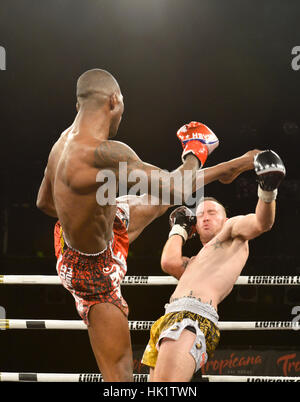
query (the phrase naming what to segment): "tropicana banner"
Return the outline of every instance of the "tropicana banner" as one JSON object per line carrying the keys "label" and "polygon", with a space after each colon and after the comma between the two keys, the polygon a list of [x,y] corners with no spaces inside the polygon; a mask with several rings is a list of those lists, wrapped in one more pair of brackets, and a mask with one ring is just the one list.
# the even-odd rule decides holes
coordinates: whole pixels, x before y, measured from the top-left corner
{"label": "tropicana banner", "polygon": [[[260,376],[300,376],[300,351],[290,350],[257,350],[253,349],[245,350],[231,350],[233,349],[223,350],[215,350],[214,356],[200,369],[201,374],[206,375],[237,375]],[[141,363],[141,358],[144,350],[141,346],[134,350],[134,373],[148,373],[148,368]],[[196,374],[194,378],[195,381],[200,374]]]}

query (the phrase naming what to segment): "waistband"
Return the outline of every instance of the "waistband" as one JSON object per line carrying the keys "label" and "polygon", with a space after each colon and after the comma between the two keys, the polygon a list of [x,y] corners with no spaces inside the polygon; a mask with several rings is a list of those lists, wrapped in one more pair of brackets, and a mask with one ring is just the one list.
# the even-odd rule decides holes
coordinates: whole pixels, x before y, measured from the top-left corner
{"label": "waistband", "polygon": [[165,305],[165,314],[182,311],[189,311],[193,313],[197,314],[212,321],[215,325],[219,325],[218,324],[219,317],[214,307],[208,303],[204,303],[200,301],[196,298],[188,296],[184,296],[186,297],[179,298]]}
{"label": "waistband", "polygon": [[85,253],[74,248],[69,244],[64,235],[62,231],[62,234],[64,242],[68,248],[72,250],[81,255],[90,257],[93,256],[99,256],[104,253],[106,252],[106,251],[110,246],[113,240],[113,234],[111,239],[108,244],[104,249],[99,252],[91,254],[87,253]]}

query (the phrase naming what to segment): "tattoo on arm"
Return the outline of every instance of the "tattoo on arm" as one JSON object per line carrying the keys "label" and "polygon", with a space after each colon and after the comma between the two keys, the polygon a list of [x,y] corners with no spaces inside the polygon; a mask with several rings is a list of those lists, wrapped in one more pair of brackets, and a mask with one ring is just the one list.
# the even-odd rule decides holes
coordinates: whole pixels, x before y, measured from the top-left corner
{"label": "tattoo on arm", "polygon": [[94,150],[95,164],[96,167],[101,167],[108,168],[112,167],[119,168],[119,162],[127,162],[129,170],[132,164],[135,169],[143,168],[144,163],[142,161],[134,151],[127,145],[123,143],[115,141],[104,141]]}
{"label": "tattoo on arm", "polygon": [[[140,177],[135,177],[135,174],[131,176],[130,173],[134,171],[141,171],[145,173],[147,177],[147,192],[150,193],[151,189],[152,173],[157,171],[158,187],[158,195],[159,200],[163,200],[163,205],[173,205],[175,196],[179,193],[180,194],[184,191],[181,185],[176,184],[175,176],[181,178],[180,171],[175,171],[170,173],[160,168],[148,163],[142,161],[134,151],[130,147],[123,143],[116,141],[103,141],[94,151],[94,168],[112,170],[116,175],[118,180],[120,175],[122,172],[122,177],[126,176],[128,180],[128,184],[129,188],[136,184]],[[163,199],[163,190],[167,184],[170,186],[169,196],[167,199]],[[120,167],[120,162],[127,162],[121,166]],[[192,160],[193,164],[196,161]]]}
{"label": "tattoo on arm", "polygon": [[114,144],[111,143],[107,141],[104,141],[101,145],[96,148],[94,152],[95,162],[95,166],[98,167],[114,167],[112,168],[118,167],[119,162],[122,161],[126,160],[126,155],[124,151]]}

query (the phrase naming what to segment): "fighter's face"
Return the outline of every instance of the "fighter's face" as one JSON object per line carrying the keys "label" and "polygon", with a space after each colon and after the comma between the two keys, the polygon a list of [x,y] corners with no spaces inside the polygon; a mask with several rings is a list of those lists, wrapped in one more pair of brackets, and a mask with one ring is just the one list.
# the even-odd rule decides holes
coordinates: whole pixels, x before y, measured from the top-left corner
{"label": "fighter's face", "polygon": [[116,96],[115,101],[111,122],[109,136],[110,138],[115,136],[117,133],[122,117],[124,110],[124,106],[123,97],[121,93],[118,93]]}
{"label": "fighter's face", "polygon": [[226,220],[226,214],[224,209],[221,205],[216,202],[208,200],[201,203],[198,207],[196,213],[197,217],[197,221],[196,228],[201,240],[202,241],[207,242],[211,240],[222,228]]}

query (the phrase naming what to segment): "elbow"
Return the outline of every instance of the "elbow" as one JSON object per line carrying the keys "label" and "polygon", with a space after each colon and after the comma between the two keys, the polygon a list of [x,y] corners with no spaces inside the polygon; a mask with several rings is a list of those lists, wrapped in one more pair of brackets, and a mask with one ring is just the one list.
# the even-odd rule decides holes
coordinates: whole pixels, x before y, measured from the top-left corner
{"label": "elbow", "polygon": [[259,230],[259,231],[261,234],[267,232],[269,232],[272,228],[274,223],[273,221],[271,222],[267,222],[262,225],[260,225]]}
{"label": "elbow", "polygon": [[48,215],[48,210],[46,206],[46,205],[37,202],[36,205],[37,208],[42,212]]}
{"label": "elbow", "polygon": [[271,224],[266,225],[265,229],[264,227],[264,232],[267,232],[271,230],[273,226],[273,223],[269,223]]}
{"label": "elbow", "polygon": [[57,214],[55,208],[47,203],[42,201],[38,199],[36,203],[36,207],[42,212],[47,215],[51,217],[57,218]]}
{"label": "elbow", "polygon": [[164,273],[169,273],[169,267],[170,265],[168,259],[167,259],[162,256],[161,261],[161,268]]}
{"label": "elbow", "polygon": [[163,272],[174,277],[178,279],[178,262],[177,264],[175,260],[162,258],[161,261],[161,267]]}
{"label": "elbow", "polygon": [[45,207],[45,197],[43,197],[43,193],[40,188],[38,192],[36,202],[36,206],[38,209],[43,210]]}
{"label": "elbow", "polygon": [[47,203],[43,199],[42,197],[38,196],[36,202],[36,207],[43,212],[48,209]]}
{"label": "elbow", "polygon": [[44,207],[43,204],[39,198],[38,198],[36,202],[36,207],[41,210],[43,210]]}
{"label": "elbow", "polygon": [[272,229],[274,222],[275,221],[270,222],[266,227],[266,231],[270,231]]}
{"label": "elbow", "polygon": [[274,224],[275,220],[275,216],[271,216],[273,217],[270,217],[270,219],[267,219],[264,226],[264,231],[267,232],[271,230]]}

